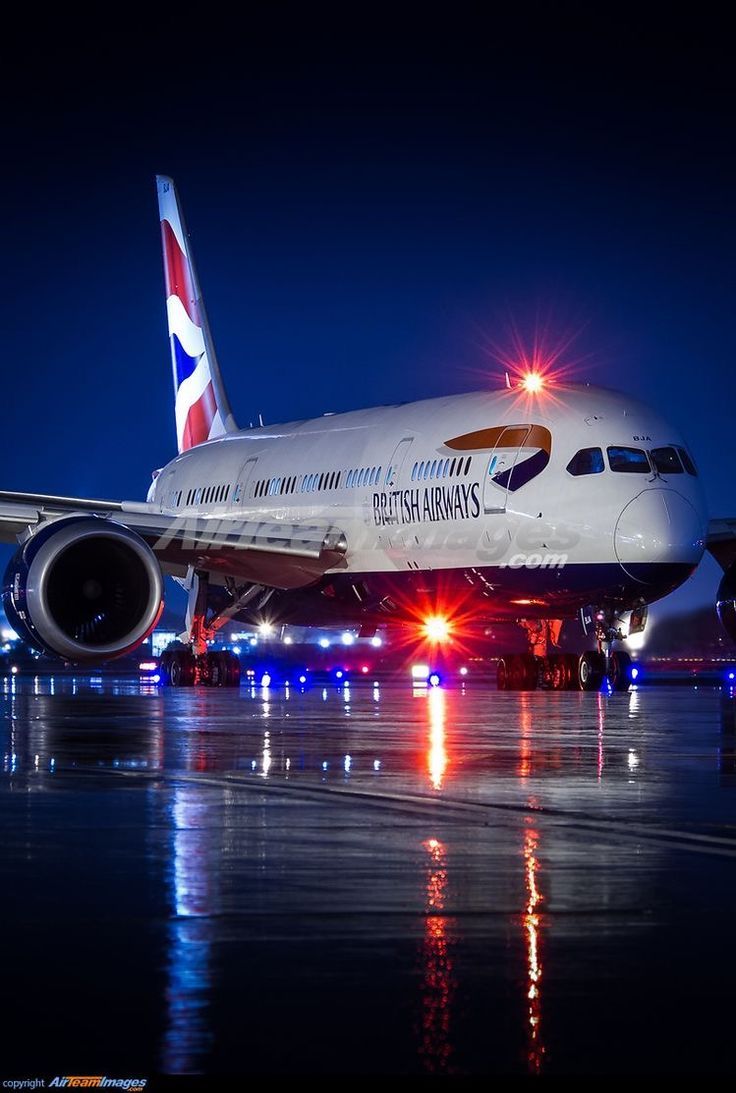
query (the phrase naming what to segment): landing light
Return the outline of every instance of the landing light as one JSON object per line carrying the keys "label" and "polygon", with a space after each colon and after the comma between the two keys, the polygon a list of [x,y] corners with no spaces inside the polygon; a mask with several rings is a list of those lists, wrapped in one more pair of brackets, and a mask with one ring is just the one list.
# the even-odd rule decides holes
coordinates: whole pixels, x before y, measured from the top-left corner
{"label": "landing light", "polygon": [[449,622],[446,618],[439,616],[431,616],[426,619],[424,625],[424,630],[427,638],[431,641],[441,643],[449,640],[451,633],[451,627]]}
{"label": "landing light", "polygon": [[428,681],[431,687],[439,687],[441,683],[441,678],[439,674],[434,672],[430,674]]}
{"label": "landing light", "polygon": [[271,623],[267,622],[262,622],[258,627],[258,631],[260,636],[265,637],[271,636],[274,632],[274,627]]}

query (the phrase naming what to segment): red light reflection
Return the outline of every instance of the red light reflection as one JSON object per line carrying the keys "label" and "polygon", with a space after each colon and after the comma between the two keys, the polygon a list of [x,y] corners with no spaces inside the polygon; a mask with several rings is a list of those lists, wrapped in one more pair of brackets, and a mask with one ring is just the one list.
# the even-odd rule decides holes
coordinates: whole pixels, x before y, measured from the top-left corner
{"label": "red light reflection", "polygon": [[450,1039],[451,1005],[456,985],[452,977],[453,963],[451,956],[453,919],[442,915],[445,905],[447,886],[447,857],[445,845],[433,837],[422,844],[429,857],[426,873],[426,910],[424,939],[422,946],[422,965],[423,977],[421,991],[422,1012],[420,1052],[426,1069],[432,1073],[447,1073],[452,1049]]}
{"label": "red light reflection", "polygon": [[427,766],[432,785],[435,790],[440,790],[448,763],[448,755],[446,745],[445,720],[446,716],[446,693],[439,687],[431,689],[426,696],[428,706],[429,724],[429,744],[427,752]]}
{"label": "red light reflection", "polygon": [[539,864],[537,856],[539,833],[529,826],[525,834],[523,853],[525,864],[525,880],[527,900],[522,920],[525,938],[527,965],[527,1061],[530,1072],[538,1075],[541,1071],[545,1049],[541,1037],[541,985],[543,970],[540,956],[541,938],[540,928],[542,916],[539,912],[539,906],[544,900],[537,883]]}

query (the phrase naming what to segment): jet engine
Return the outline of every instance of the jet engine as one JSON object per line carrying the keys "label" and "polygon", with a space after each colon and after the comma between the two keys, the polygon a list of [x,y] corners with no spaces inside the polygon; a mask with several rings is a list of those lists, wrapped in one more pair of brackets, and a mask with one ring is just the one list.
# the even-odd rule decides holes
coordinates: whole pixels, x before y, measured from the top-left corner
{"label": "jet engine", "polygon": [[35,648],[74,663],[97,663],[125,655],[143,642],[156,625],[163,608],[163,580],[158,561],[145,541],[125,526],[98,517],[81,515],[62,518],[43,525],[29,537],[6,568],[3,590],[3,606],[10,625]]}
{"label": "jet engine", "polygon": [[732,640],[736,643],[736,561],[725,572],[718,589],[716,604],[717,611],[721,624]]}

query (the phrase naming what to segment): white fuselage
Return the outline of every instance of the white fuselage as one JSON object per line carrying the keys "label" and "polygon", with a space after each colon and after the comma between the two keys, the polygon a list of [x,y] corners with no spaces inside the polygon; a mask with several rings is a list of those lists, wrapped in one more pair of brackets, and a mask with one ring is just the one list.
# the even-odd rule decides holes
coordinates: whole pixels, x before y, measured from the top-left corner
{"label": "white fuselage", "polygon": [[[641,452],[684,450],[684,440],[662,417],[630,397],[590,386],[551,386],[534,395],[519,389],[474,393],[332,415],[287,424],[240,431],[196,447],[175,458],[158,476],[149,497],[165,513],[219,519],[234,517],[338,526],[345,534],[349,548],[336,578],[425,573],[465,574],[498,607],[503,599],[524,603],[519,590],[527,588],[541,613],[568,613],[594,591],[601,600],[649,602],[684,581],[702,556],[707,521],[701,486],[685,453],[669,470],[657,469],[649,454],[646,465],[615,471],[611,449]],[[593,453],[591,472],[574,474],[568,469],[576,452]]]}

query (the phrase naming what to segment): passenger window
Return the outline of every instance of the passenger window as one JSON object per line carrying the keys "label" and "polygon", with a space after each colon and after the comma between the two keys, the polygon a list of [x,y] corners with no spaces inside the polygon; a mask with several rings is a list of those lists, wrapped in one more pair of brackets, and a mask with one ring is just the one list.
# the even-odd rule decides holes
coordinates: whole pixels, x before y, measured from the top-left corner
{"label": "passenger window", "polygon": [[609,464],[612,471],[620,473],[649,473],[651,468],[645,451],[636,448],[622,447],[607,447]]}
{"label": "passenger window", "polygon": [[650,450],[650,456],[657,472],[661,474],[679,474],[684,472],[677,452],[674,447],[662,447]]}
{"label": "passenger window", "polygon": [[473,458],[469,456],[467,459],[464,472],[465,476],[467,476],[469,472],[471,464],[472,459]]}
{"label": "passenger window", "polygon": [[430,478],[434,478],[436,474],[437,465],[437,461],[435,460],[431,464]]}
{"label": "passenger window", "polygon": [[423,478],[426,481],[429,476],[431,468],[431,464],[428,460],[425,464]]}
{"label": "passenger window", "polygon": [[376,479],[375,480],[377,485],[380,481],[381,473],[382,472],[382,468],[380,465],[377,469],[376,475]]}
{"label": "passenger window", "polygon": [[687,473],[693,476],[697,476],[697,470],[693,460],[685,448],[679,446],[677,450],[678,451],[683,464]]}
{"label": "passenger window", "polygon": [[586,448],[578,451],[572,458],[568,464],[566,469],[572,476],[579,476],[602,473],[605,468],[603,456],[602,452],[600,448]]}

